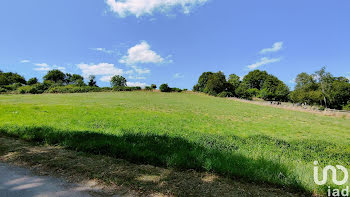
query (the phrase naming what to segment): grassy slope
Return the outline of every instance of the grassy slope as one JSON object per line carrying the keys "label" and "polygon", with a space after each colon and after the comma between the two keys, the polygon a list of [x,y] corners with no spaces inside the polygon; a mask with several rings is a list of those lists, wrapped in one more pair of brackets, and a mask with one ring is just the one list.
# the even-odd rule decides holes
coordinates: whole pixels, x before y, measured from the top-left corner
{"label": "grassy slope", "polygon": [[101,153],[123,158],[136,162],[147,163],[164,166],[172,166],[182,168],[192,168],[202,170],[210,170],[230,176],[239,176],[251,180],[269,182],[309,190],[322,190],[313,184],[313,161],[318,160],[322,165],[335,164],[342,164],[350,169],[350,123],[349,119],[324,116],[237,102],[230,100],[195,94],[185,93],[179,94],[175,93],[129,92],[112,93],[67,94],[61,95],[48,94],[40,95],[0,95],[0,131],[18,136],[27,139],[61,144],[73,149],[97,153]]}

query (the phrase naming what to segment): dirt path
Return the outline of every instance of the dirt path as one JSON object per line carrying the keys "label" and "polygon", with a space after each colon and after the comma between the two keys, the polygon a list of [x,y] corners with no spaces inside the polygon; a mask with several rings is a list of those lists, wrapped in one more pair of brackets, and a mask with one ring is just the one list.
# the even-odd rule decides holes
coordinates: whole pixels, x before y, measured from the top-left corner
{"label": "dirt path", "polygon": [[99,189],[86,186],[69,183],[61,179],[56,178],[48,176],[37,176],[32,174],[29,169],[17,167],[3,163],[0,163],[0,196],[13,197],[30,197],[34,196],[41,197],[69,197],[73,196],[78,197],[89,197],[93,195],[89,193],[91,192],[97,194]]}
{"label": "dirt path", "polygon": [[[0,170],[0,174],[12,169],[8,164],[27,168],[38,176],[44,175],[48,175],[56,178],[44,178],[42,181],[37,182],[33,181],[23,183],[40,184],[52,179],[52,183],[45,187],[39,186],[45,190],[51,187],[55,191],[59,190],[68,191],[75,190],[76,186],[64,187],[66,183],[76,183],[86,186],[83,195],[89,190],[88,194],[108,196],[118,195],[121,196],[241,196],[306,196],[305,194],[293,192],[294,191],[269,185],[250,183],[237,179],[222,177],[212,173],[207,173],[191,171],[180,171],[172,169],[161,168],[148,165],[133,164],[126,161],[104,156],[81,153],[64,149],[60,147],[50,146],[36,145],[16,139],[0,135],[0,162],[7,163]],[[0,188],[3,188],[1,181],[6,183],[17,176],[10,178],[0,179]],[[56,182],[57,178],[65,180],[62,187],[61,181]],[[98,190],[91,194],[91,188],[98,188]],[[25,189],[24,193],[29,192]],[[16,185],[7,187],[16,187]],[[1,194],[0,192],[0,196],[7,196]],[[9,177],[12,176],[10,171]],[[21,173],[18,174],[20,179]]]}

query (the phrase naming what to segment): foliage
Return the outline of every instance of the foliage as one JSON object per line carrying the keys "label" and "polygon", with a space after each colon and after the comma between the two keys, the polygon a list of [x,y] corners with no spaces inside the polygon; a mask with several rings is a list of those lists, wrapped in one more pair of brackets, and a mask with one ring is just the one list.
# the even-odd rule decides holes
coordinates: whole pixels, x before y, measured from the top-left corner
{"label": "foliage", "polygon": [[264,100],[275,101],[288,101],[289,89],[285,84],[276,77],[272,75],[268,75],[265,80],[263,84],[262,88],[260,92],[260,97],[264,99]]}
{"label": "foliage", "polygon": [[205,87],[203,91],[204,92],[209,94],[215,96],[225,90],[226,88],[227,83],[226,80],[224,73],[220,72],[216,72],[218,73],[213,73],[210,75],[209,76]]}
{"label": "foliage", "polygon": [[3,86],[15,84],[15,83],[20,84],[26,84],[26,81],[23,76],[20,75],[16,73],[9,72],[5,73],[4,72],[0,72],[0,86]]}
{"label": "foliage", "polygon": [[124,77],[119,75],[116,75],[112,77],[110,82],[112,87],[126,87],[127,85],[127,81]]}
{"label": "foliage", "polygon": [[154,89],[158,88],[157,87],[156,84],[151,84],[151,88]]}
{"label": "foliage", "polygon": [[249,90],[251,88],[255,88],[259,90],[261,90],[265,81],[268,77],[269,76],[267,72],[265,71],[256,70],[249,72],[245,77],[244,75],[243,82],[248,86]]}
{"label": "foliage", "polygon": [[90,75],[89,78],[88,86],[93,87],[98,87],[97,84],[96,79],[95,81],[96,77],[95,75]]}
{"label": "foliage", "polygon": [[[249,89],[249,85],[244,82],[242,82],[235,91],[235,95],[236,95],[240,98],[251,100],[252,100],[253,94],[254,93],[255,93],[255,90],[258,90],[256,89]],[[253,91],[254,90],[254,92]]]}
{"label": "foliage", "polygon": [[153,88],[149,86],[145,86],[145,90],[151,91],[152,89],[153,91]]}
{"label": "foliage", "polygon": [[27,82],[27,85],[33,85],[39,82],[38,81],[38,80],[35,76],[34,78],[30,78]]}
{"label": "foliage", "polygon": [[115,86],[114,88],[113,86],[113,91],[130,91],[141,90],[141,87],[138,86],[134,87],[120,86]]}
{"label": "foliage", "polygon": [[214,74],[211,72],[204,72],[199,78],[198,83],[194,86],[193,91],[195,91],[204,92],[204,88],[205,89],[210,76]]}
{"label": "foliage", "polygon": [[44,80],[53,81],[55,83],[64,83],[66,79],[66,76],[62,71],[55,69],[53,70],[48,71],[48,72],[43,78]]}
{"label": "foliage", "polygon": [[171,90],[171,88],[167,85],[169,84],[161,84],[159,88],[160,91],[163,92],[170,92]]}

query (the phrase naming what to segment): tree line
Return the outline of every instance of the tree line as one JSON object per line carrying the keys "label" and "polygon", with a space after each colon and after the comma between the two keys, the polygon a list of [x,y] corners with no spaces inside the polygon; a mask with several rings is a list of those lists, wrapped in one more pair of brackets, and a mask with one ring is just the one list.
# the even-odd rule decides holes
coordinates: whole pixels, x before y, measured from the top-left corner
{"label": "tree line", "polygon": [[235,74],[229,75],[227,80],[223,72],[205,72],[199,77],[198,82],[193,88],[193,91],[206,93],[210,95],[221,97],[236,97],[251,100],[253,97],[260,98],[267,101],[274,101],[300,103],[311,105],[316,105],[320,106],[320,109],[327,108],[350,110],[350,85],[349,80],[345,77],[335,77],[324,68],[312,74],[308,74],[304,72],[299,74],[295,79],[296,85],[294,90],[290,91],[289,87],[275,76],[267,73],[266,71],[255,70],[250,72],[242,79]]}
{"label": "tree line", "polygon": [[[298,75],[295,80],[296,84],[295,88],[292,92],[286,84],[275,76],[268,73],[266,71],[256,70],[250,72],[242,79],[235,74],[230,74],[227,79],[223,72],[205,72],[199,77],[198,82],[193,88],[193,91],[206,93],[210,95],[221,97],[236,97],[246,99],[260,98],[267,101],[272,101],[301,103],[311,105],[317,105],[321,108],[329,108],[350,110],[350,85],[349,80],[345,77],[335,77],[324,68],[312,74],[303,72]],[[26,81],[24,77],[16,73],[10,72],[2,72],[0,69],[0,93],[29,93],[33,94],[48,93],[64,93],[87,92],[114,91],[126,91],[141,90],[141,87],[127,87],[127,81],[123,76],[117,75],[113,76],[110,81],[111,87],[98,87],[94,75],[88,77],[86,84],[83,76],[76,74],[64,73],[59,70],[50,70],[43,78],[42,84],[35,76]],[[180,92],[184,90],[174,87],[169,87],[168,84],[162,84],[158,89],[162,92]],[[152,90],[158,87],[154,83],[150,86],[146,86],[144,90]]]}

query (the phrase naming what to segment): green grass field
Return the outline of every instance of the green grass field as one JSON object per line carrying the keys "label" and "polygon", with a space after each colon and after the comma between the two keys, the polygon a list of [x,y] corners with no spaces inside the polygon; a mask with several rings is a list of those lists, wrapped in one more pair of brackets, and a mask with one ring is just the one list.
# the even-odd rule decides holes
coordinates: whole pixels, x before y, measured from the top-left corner
{"label": "green grass field", "polygon": [[239,177],[246,180],[280,185],[311,192],[324,192],[326,188],[318,187],[313,180],[313,161],[318,160],[321,166],[338,164],[350,169],[350,120],[346,118],[330,117],[303,112],[299,112],[238,102],[231,100],[190,93],[170,93],[142,92],[127,92],[72,94],[14,95],[0,95],[0,132],[6,134],[41,143],[58,144],[74,150],[107,155],[128,160],[137,163],[142,163],[186,169],[194,169],[202,171],[212,171],[230,177]]}

